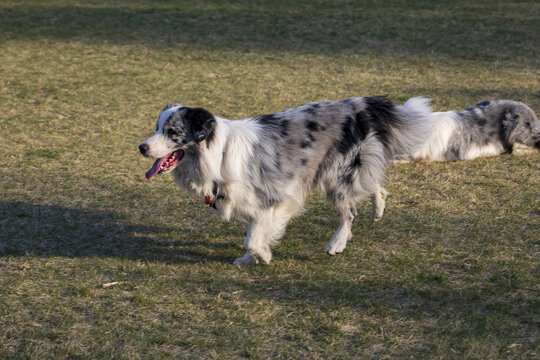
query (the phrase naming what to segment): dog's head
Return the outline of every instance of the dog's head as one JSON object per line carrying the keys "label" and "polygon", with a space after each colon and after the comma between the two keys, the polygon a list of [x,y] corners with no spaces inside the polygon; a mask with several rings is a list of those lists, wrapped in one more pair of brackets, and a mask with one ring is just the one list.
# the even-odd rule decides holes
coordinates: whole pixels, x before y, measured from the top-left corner
{"label": "dog's head", "polygon": [[152,167],[146,174],[146,178],[149,179],[156,174],[163,174],[171,171],[178,166],[184,157],[186,149],[190,146],[197,146],[204,141],[210,141],[212,137],[216,121],[213,115],[207,111],[201,108],[191,108],[176,104],[172,104],[166,106],[162,111],[158,119],[156,127],[156,133],[139,145],[140,152],[145,156],[152,158],[157,159]]}
{"label": "dog's head", "polygon": [[517,103],[514,107],[509,109],[502,114],[502,124],[505,138],[508,143],[513,144],[517,143],[540,150],[540,124],[533,110],[521,103]]}

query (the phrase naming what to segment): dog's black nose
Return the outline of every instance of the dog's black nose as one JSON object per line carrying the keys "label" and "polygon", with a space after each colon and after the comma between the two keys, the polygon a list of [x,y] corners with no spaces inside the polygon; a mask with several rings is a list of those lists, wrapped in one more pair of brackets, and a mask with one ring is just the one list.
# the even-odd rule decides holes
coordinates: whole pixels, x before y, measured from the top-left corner
{"label": "dog's black nose", "polygon": [[144,155],[148,149],[148,145],[149,144],[143,143],[139,145],[139,149],[141,153],[142,154]]}

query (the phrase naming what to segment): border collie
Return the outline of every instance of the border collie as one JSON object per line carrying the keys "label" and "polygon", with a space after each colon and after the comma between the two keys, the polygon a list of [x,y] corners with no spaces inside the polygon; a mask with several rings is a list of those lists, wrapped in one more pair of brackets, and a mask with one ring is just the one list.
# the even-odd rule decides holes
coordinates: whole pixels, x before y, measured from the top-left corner
{"label": "border collie", "polygon": [[[470,160],[483,156],[497,155],[505,153],[523,153],[540,150],[540,122],[533,110],[523,103],[509,100],[487,100],[463,110],[432,113],[433,123],[432,133],[425,145],[405,154],[401,154],[395,158],[399,161],[430,161],[443,162],[463,160]],[[382,217],[384,210],[387,193],[385,189],[381,188],[372,195],[372,219],[376,221]]]}
{"label": "border collie", "polygon": [[314,188],[320,189],[340,213],[340,225],[326,247],[327,254],[332,255],[343,252],[352,234],[351,227],[357,215],[356,203],[363,198],[381,190],[379,185],[385,181],[385,168],[395,155],[405,153],[416,153],[431,135],[431,115],[430,100],[419,97],[411,99],[401,106],[395,105],[384,96],[315,102],[267,115],[233,121],[220,118],[201,108],[191,108],[176,104],[166,106],[157,119],[156,133],[138,147],[144,156],[157,159],[146,175],[147,180],[156,174],[173,173],[176,182],[187,191],[205,198],[205,202],[224,219],[235,217],[245,223],[247,235],[243,244],[248,253],[234,261],[235,265],[270,263],[272,256],[270,248],[281,238],[290,219],[302,210],[306,195]]}

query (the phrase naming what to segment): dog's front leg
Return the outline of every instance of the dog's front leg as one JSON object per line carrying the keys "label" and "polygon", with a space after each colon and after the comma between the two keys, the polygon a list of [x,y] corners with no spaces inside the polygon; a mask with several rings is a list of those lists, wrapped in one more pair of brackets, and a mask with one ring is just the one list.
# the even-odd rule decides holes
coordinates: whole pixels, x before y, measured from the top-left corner
{"label": "dog's front leg", "polygon": [[271,223],[271,213],[259,217],[248,224],[246,224],[247,234],[244,242],[244,246],[248,252],[242,257],[237,259],[232,263],[235,265],[248,265],[262,263],[267,264],[271,261],[272,255],[268,242],[272,232]]}

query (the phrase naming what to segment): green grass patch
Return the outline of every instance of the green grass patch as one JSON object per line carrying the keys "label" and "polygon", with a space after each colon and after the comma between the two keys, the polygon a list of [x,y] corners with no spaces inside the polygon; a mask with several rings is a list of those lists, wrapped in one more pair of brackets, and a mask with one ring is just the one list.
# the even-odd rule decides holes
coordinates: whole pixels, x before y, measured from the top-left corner
{"label": "green grass patch", "polygon": [[237,221],[226,223],[212,216],[202,199],[188,198],[168,176],[146,181],[143,176],[151,163],[138,154],[137,145],[151,134],[159,112],[167,102],[204,107],[219,116],[235,119],[271,112],[317,100],[386,94],[397,103],[418,95],[432,97],[435,110],[459,109],[488,98],[509,98],[539,109],[540,5],[533,1],[222,1],[186,1],[27,0],[0,2],[0,167],[0,358],[128,358],[263,358],[355,359],[372,358],[539,358],[539,315],[540,154],[512,155],[445,164],[402,164],[389,168],[387,212],[380,223],[369,223],[370,202],[360,203],[352,239],[343,255],[328,258],[323,249],[339,223],[338,215],[319,193],[309,197],[305,214],[292,221],[269,266],[234,268],[231,261],[242,255],[243,226]]}

